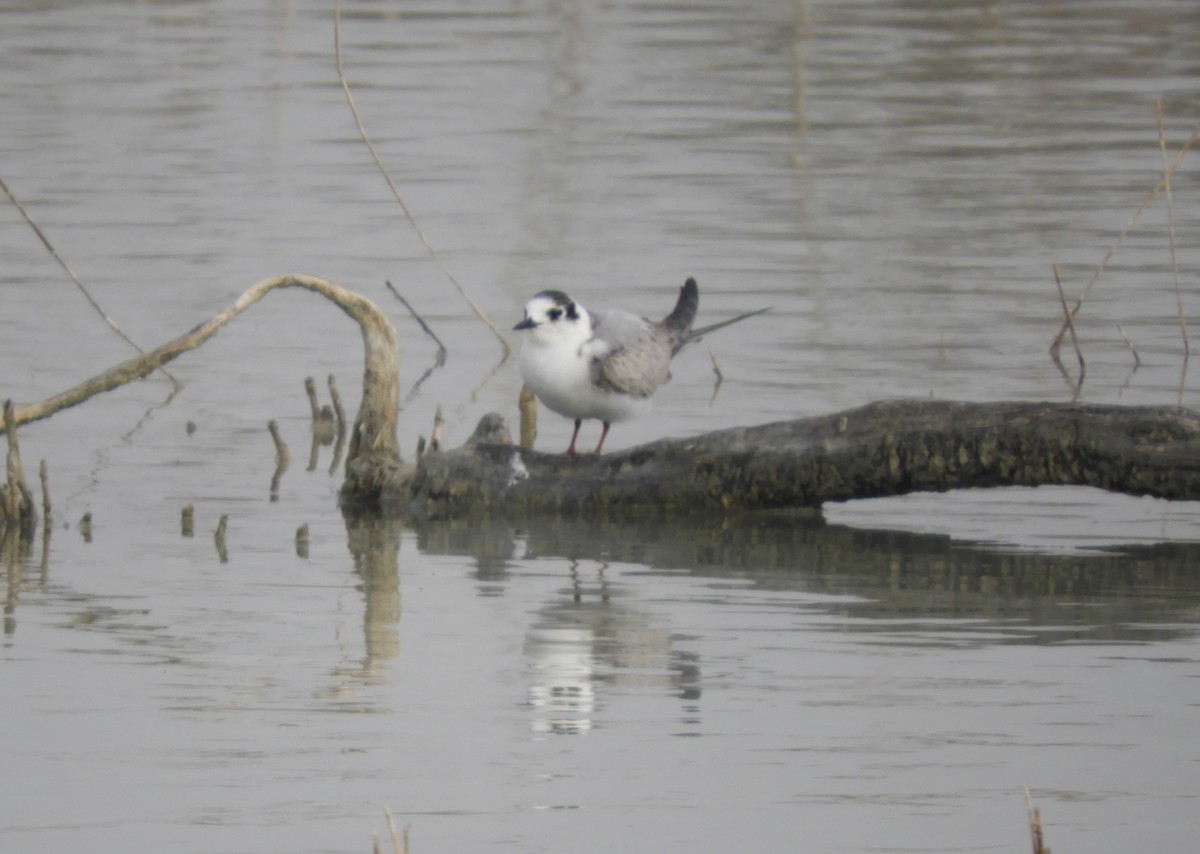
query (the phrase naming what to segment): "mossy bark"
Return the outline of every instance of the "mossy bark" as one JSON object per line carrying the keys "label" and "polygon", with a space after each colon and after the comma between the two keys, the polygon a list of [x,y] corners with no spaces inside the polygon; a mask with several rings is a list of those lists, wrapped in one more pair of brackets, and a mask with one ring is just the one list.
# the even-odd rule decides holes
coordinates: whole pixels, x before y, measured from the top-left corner
{"label": "mossy bark", "polygon": [[[819,507],[823,502],[975,487],[1059,485],[1089,485],[1116,492],[1200,501],[1200,413],[1173,407],[1124,407],[1022,402],[976,403],[929,401],[884,401],[836,414],[663,440],[598,457],[549,455],[502,443],[507,434],[497,415],[462,448],[423,456],[414,467],[377,473],[368,490],[374,498],[406,515],[448,517],[482,514],[619,516],[629,514]],[[349,478],[344,495],[355,496],[358,486]]]}

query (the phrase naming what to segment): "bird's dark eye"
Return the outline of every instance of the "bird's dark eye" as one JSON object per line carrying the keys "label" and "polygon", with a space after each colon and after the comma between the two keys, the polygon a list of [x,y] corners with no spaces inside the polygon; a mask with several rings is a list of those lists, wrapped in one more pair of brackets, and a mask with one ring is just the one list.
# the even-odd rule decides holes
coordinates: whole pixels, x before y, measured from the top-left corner
{"label": "bird's dark eye", "polygon": [[548,318],[552,321],[560,319],[563,313],[562,309],[558,308],[551,308],[547,313]]}

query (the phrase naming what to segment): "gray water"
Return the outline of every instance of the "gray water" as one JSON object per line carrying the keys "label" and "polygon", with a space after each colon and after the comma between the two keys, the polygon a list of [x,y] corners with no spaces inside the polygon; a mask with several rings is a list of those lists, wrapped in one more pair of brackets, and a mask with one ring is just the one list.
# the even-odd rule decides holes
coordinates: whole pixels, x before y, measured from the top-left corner
{"label": "gray water", "polygon": [[[318,446],[312,464],[303,377],[333,375],[353,411],[362,356],[355,326],[312,295],[277,292],[171,368],[182,390],[155,376],[21,430],[26,469],[48,460],[55,523],[48,538],[5,562],[6,606],[0,653],[0,851],[366,852],[389,806],[420,851],[1027,851],[1024,787],[1030,788],[1055,852],[1180,851],[1193,848],[1200,781],[1199,517],[1197,507],[1072,489],[1005,490],[851,503],[812,517],[731,518],[710,526],[428,525],[341,518],[331,448]],[[664,314],[687,275],[701,283],[701,323],[767,305],[773,311],[681,353],[651,415],[613,429],[609,446],[836,410],[885,397],[1070,400],[1076,394],[1046,354],[1062,314],[1051,265],[1077,296],[1163,172],[1154,104],[1161,97],[1169,157],[1196,125],[1200,16],[1189,2],[829,2],[347,2],[343,63],[366,129],[444,265],[502,330],[534,291],[557,286],[589,304]],[[164,342],[218,312],[257,279],[294,271],[319,275],[364,293],[389,311],[402,337],[405,453],[443,407],[453,445],[489,410],[515,416],[517,371],[420,243],[358,136],[334,67],[332,2],[0,2],[0,174],[113,320],[144,348]],[[1195,314],[1200,181],[1190,154],[1161,196],[1140,215],[1087,298],[1077,326],[1088,370],[1079,398],[1101,403],[1197,404],[1198,367],[1183,371],[1175,265],[1186,314]],[[47,397],[130,355],[58,267],[12,205],[0,205],[0,393],[24,404]],[[417,387],[436,350],[383,285],[390,279],[448,345],[449,360]],[[277,419],[293,454],[274,501],[268,420]],[[543,416],[539,444],[565,448],[570,424]],[[220,561],[211,535],[226,514],[228,561]],[[180,536],[180,508],[196,506],[196,535]],[[292,543],[300,524],[311,530],[306,557]]]}

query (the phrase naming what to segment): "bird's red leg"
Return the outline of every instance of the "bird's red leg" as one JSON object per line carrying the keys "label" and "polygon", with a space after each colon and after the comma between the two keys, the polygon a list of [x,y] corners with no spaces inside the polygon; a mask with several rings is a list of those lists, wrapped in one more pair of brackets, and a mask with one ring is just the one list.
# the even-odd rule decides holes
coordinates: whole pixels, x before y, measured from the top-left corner
{"label": "bird's red leg", "polygon": [[609,422],[605,421],[603,424],[602,432],[598,443],[594,452],[597,456],[600,454],[605,440],[611,426]]}
{"label": "bird's red leg", "polygon": [[582,419],[574,419],[574,429],[570,443],[566,453],[568,456],[576,456],[576,440],[582,423]]}

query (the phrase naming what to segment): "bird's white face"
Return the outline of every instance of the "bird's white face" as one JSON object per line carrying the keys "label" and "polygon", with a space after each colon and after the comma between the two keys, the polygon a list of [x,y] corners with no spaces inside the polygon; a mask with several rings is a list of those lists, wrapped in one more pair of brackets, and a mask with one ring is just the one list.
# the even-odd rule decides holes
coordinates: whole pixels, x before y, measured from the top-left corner
{"label": "bird's white face", "polygon": [[591,337],[592,331],[590,317],[585,309],[565,294],[558,291],[546,291],[536,295],[525,304],[525,319],[515,326],[514,330],[527,331],[532,339],[538,343],[549,346],[577,346]]}

